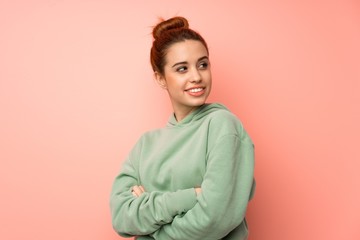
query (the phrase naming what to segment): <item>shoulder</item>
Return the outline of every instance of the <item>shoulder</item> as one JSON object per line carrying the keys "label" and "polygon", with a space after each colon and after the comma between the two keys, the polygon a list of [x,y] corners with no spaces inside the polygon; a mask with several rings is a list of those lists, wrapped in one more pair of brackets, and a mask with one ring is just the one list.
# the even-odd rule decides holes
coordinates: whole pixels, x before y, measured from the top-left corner
{"label": "shoulder", "polygon": [[210,114],[211,120],[215,121],[219,121],[236,122],[240,122],[236,115],[227,109],[218,109]]}
{"label": "shoulder", "polygon": [[215,138],[220,138],[223,136],[229,136],[231,135],[236,136],[242,140],[248,141],[252,142],[247,132],[246,131],[242,122],[235,114],[226,108],[222,109],[219,109],[209,114],[208,129],[210,135]]}
{"label": "shoulder", "polygon": [[209,114],[209,123],[211,127],[220,128],[234,128],[236,129],[243,128],[243,125],[239,118],[233,113],[227,109],[219,109]]}

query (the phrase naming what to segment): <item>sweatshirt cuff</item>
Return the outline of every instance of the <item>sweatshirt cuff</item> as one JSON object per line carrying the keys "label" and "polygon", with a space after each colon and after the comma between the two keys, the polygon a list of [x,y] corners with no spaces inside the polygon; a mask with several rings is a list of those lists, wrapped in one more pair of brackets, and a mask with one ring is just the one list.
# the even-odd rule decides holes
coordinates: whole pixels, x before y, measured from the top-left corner
{"label": "sweatshirt cuff", "polygon": [[169,211],[171,214],[178,215],[186,212],[193,208],[197,202],[196,193],[194,188],[189,188],[191,189],[187,189],[179,190],[168,195],[168,199],[166,201]]}

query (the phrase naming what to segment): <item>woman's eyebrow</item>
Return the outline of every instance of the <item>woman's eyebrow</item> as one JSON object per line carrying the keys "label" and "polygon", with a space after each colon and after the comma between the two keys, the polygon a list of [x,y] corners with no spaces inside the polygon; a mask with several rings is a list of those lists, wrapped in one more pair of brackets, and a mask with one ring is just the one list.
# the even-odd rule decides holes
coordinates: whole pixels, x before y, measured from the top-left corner
{"label": "woman's eyebrow", "polygon": [[205,60],[205,59],[208,60],[209,59],[208,56],[204,56],[200,58],[199,57],[198,61]]}
{"label": "woman's eyebrow", "polygon": [[184,62],[179,62],[174,64],[172,67],[174,67],[178,65],[181,65],[189,63],[186,61],[182,61]]}
{"label": "woman's eyebrow", "polygon": [[[184,62],[179,62],[174,64],[172,67],[172,68],[178,65],[182,65],[187,64],[189,63],[186,61],[182,61]],[[208,56],[204,56],[200,58],[199,57],[198,62],[202,60],[208,59]]]}

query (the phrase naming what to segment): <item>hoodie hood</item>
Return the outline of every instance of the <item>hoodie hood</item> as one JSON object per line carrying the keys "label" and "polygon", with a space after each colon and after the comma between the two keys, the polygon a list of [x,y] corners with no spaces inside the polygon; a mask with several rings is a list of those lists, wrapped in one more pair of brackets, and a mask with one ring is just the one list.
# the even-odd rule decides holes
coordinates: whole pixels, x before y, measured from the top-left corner
{"label": "hoodie hood", "polygon": [[223,110],[229,111],[225,106],[219,103],[209,103],[201,106],[186,116],[182,121],[178,122],[177,121],[174,113],[169,117],[167,125],[169,127],[180,127],[197,120],[201,119],[214,111]]}

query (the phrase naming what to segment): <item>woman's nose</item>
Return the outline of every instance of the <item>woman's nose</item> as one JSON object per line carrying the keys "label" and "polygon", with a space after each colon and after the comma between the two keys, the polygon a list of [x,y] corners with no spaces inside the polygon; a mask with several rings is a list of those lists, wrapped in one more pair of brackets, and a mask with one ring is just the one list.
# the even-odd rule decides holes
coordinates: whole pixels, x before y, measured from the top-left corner
{"label": "woman's nose", "polygon": [[192,73],[191,77],[190,82],[195,83],[201,82],[201,75],[197,69],[194,69],[192,72]]}

